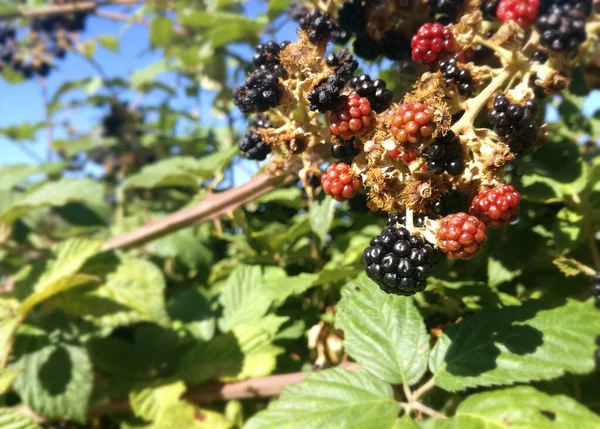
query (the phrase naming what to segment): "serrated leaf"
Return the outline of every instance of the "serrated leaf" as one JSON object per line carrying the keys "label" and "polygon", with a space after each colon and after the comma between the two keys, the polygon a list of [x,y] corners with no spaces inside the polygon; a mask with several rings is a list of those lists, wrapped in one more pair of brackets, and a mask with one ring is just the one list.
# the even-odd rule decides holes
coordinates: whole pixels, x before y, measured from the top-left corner
{"label": "serrated leaf", "polygon": [[336,327],[344,331],[344,344],[346,352],[366,369],[381,379],[393,384],[406,382],[410,385],[417,383],[425,373],[430,350],[429,339],[424,322],[412,299],[408,297],[402,297],[386,294],[374,283],[363,275],[343,288],[336,315]]}
{"label": "serrated leaf", "polygon": [[49,418],[70,418],[84,423],[93,381],[92,366],[85,348],[65,342],[53,339],[44,331],[29,329],[17,335],[14,347],[13,358],[9,368],[23,372],[15,380],[14,387],[24,403],[37,413]]}
{"label": "serrated leaf", "polygon": [[158,418],[163,413],[165,409],[171,405],[177,404],[181,395],[185,392],[186,388],[184,383],[180,381],[177,381],[166,384],[146,387],[132,391],[129,395],[129,401],[135,415],[148,421],[152,421]]}
{"label": "serrated leaf", "polygon": [[108,275],[105,283],[90,290],[73,292],[59,297],[56,304],[68,312],[81,317],[99,326],[112,328],[146,321],[161,324],[167,323],[168,319],[164,302],[165,281],[161,271],[155,265],[148,261],[137,259],[125,259],[118,267],[116,271]]}
{"label": "serrated leaf", "polygon": [[15,379],[19,372],[11,369],[0,368],[0,395],[6,393],[11,387]]}
{"label": "serrated leaf", "polygon": [[246,423],[245,429],[319,429],[323,428],[382,429],[393,428],[401,404],[394,401],[392,387],[388,384],[364,371],[348,371],[337,368],[323,371],[310,375],[302,382],[286,387],[280,398],[270,404],[267,410],[260,412]]}
{"label": "serrated leaf", "polygon": [[491,256],[488,259],[488,285],[493,288],[494,288],[505,282],[509,282],[520,275],[522,271],[521,269],[514,270],[509,268],[504,264],[502,260]]}
{"label": "serrated leaf", "polygon": [[265,315],[272,302],[270,294],[266,293],[262,286],[262,275],[260,267],[256,266],[239,266],[230,274],[220,299],[223,306],[223,317],[219,320],[219,325],[222,331],[226,331],[239,324],[250,323],[257,322],[261,317]]}
{"label": "serrated leaf", "polygon": [[10,347],[8,347],[21,321],[21,320],[18,314],[19,306],[19,302],[15,299],[10,299],[0,298],[0,362],[4,362],[9,358],[6,354],[10,352]]}
{"label": "serrated leaf", "polygon": [[0,408],[0,428],[5,429],[41,429],[41,427],[35,423],[17,409],[9,408]]}
{"label": "serrated leaf", "polygon": [[585,220],[582,214],[565,207],[558,212],[553,229],[554,235],[554,239],[556,246],[562,253],[566,253],[580,245],[583,241]]}
{"label": "serrated leaf", "polygon": [[530,301],[517,308],[513,306],[495,310],[488,309],[474,316],[469,317],[451,328],[438,340],[431,354],[429,365],[438,386],[453,391],[468,387],[510,384],[535,380],[546,380],[558,377],[565,373],[582,374],[593,370],[594,339],[600,331],[600,313],[590,304],[569,300],[564,304]]}
{"label": "serrated leaf", "polygon": [[310,224],[314,233],[318,236],[322,243],[326,243],[326,236],[331,226],[335,211],[335,200],[332,198],[326,198],[321,201],[315,201],[311,207],[309,213]]}
{"label": "serrated leaf", "polygon": [[437,421],[436,429],[451,429],[456,428],[467,429],[591,429],[600,427],[600,417],[586,408],[570,397],[559,395],[551,396],[528,386],[523,386],[472,395],[459,405],[455,416],[451,419]]}

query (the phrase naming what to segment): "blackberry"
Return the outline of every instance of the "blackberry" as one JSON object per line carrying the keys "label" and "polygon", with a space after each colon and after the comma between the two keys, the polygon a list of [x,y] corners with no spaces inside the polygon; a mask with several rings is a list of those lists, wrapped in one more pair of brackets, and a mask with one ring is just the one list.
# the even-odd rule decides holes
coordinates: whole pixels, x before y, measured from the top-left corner
{"label": "blackberry", "polygon": [[367,60],[371,61],[376,59],[381,53],[381,48],[380,44],[365,33],[359,33],[356,38],[353,44],[354,51],[355,55]]}
{"label": "blackberry", "polygon": [[558,4],[552,5],[547,12],[539,16],[537,23],[537,27],[540,34],[540,41],[541,45],[555,52],[568,52],[574,50],[584,43],[587,37],[585,29],[585,25],[586,15],[582,7],[574,7],[570,3]]}
{"label": "blackberry", "polygon": [[431,16],[440,16],[449,20],[453,22],[457,15],[459,10],[463,4],[465,0],[428,0],[429,9]]}
{"label": "blackberry", "polygon": [[380,53],[390,60],[401,60],[410,57],[411,47],[409,41],[400,33],[388,31],[388,32],[384,33],[380,43]]}
{"label": "blackberry", "polygon": [[[394,226],[397,224],[404,226],[406,226],[406,213],[405,212],[399,213],[389,215],[387,219],[387,226]],[[416,227],[424,227],[426,216],[422,214],[413,213],[413,225]]]}
{"label": "blackberry", "polygon": [[455,187],[448,192],[442,195],[439,200],[431,202],[427,207],[428,213],[431,217],[436,218],[447,216],[447,215],[464,211],[468,206],[468,195],[458,191]]}
{"label": "blackberry", "polygon": [[344,98],[341,93],[345,85],[345,81],[337,74],[334,73],[327,76],[327,78],[316,85],[307,96],[309,103],[309,109],[312,111],[318,111],[322,113],[332,110],[339,106],[344,100]]}
{"label": "blackberry", "polygon": [[326,59],[327,65],[334,68],[337,75],[345,81],[347,81],[352,77],[353,73],[357,70],[359,65],[358,63],[349,52],[346,48],[337,53],[333,53],[329,55]]}
{"label": "blackberry", "polygon": [[371,80],[370,76],[366,74],[362,74],[362,75],[355,77],[350,81],[349,86],[355,89],[355,92],[359,94],[362,97],[366,97],[369,101],[373,110],[378,113],[382,112],[389,108],[392,102],[393,95],[391,91],[386,88],[386,83],[381,79]]}
{"label": "blackberry", "polygon": [[279,60],[279,54],[283,48],[289,44],[289,41],[282,42],[281,45],[274,41],[270,41],[264,44],[259,44],[256,48],[252,61],[253,62],[254,70],[261,70],[270,71],[277,75],[277,76],[284,77],[286,73]]}
{"label": "blackberry", "polygon": [[344,140],[339,144],[333,144],[331,148],[331,153],[332,157],[341,162],[347,164],[352,164],[353,160],[359,153],[354,144],[354,138],[348,140]]}
{"label": "blackberry", "polygon": [[287,9],[287,13],[292,19],[296,21],[300,21],[304,17],[306,16],[309,11],[309,9],[303,4],[301,0],[293,0],[289,5]]}
{"label": "blackberry", "polygon": [[497,11],[499,4],[501,0],[486,0],[481,4],[481,8],[483,13],[484,18],[488,20],[492,20],[496,19],[497,15]]}
{"label": "blackberry", "polygon": [[377,284],[386,293],[398,295],[410,296],[424,290],[427,285],[427,279],[442,256],[440,251],[424,241],[422,237],[412,234],[404,227],[387,226],[381,234],[371,240],[370,246],[364,250],[365,269],[367,276]]}
{"label": "blackberry", "polygon": [[323,13],[316,9],[312,9],[307,15],[300,20],[300,28],[307,33],[307,37],[311,43],[316,44],[326,42],[331,39],[333,33],[337,28],[328,12]]}
{"label": "blackberry", "polygon": [[453,58],[440,63],[440,71],[442,72],[447,83],[456,85],[460,94],[464,96],[471,95],[475,90],[475,83],[469,70],[460,67],[457,58]]}
{"label": "blackberry", "polygon": [[250,126],[256,129],[261,128],[274,128],[275,126],[274,124],[267,116],[258,114],[253,117],[249,122]]}
{"label": "blackberry", "polygon": [[338,13],[338,22],[340,27],[345,30],[352,33],[358,33],[364,30],[366,26],[366,9],[361,0],[351,0],[351,1],[343,3]]}
{"label": "blackberry", "polygon": [[247,77],[243,86],[235,89],[234,94],[234,104],[239,108],[242,113],[257,112],[263,112],[278,105],[282,95],[283,91],[278,78],[274,73],[260,69],[254,72]]}
{"label": "blackberry", "polygon": [[532,147],[537,138],[537,128],[535,124],[535,114],[537,110],[537,102],[534,100],[528,100],[523,107],[517,103],[511,103],[505,94],[500,94],[494,99],[493,108],[488,115],[496,133],[503,137],[507,137],[509,146],[514,153],[521,153]]}
{"label": "blackberry", "polygon": [[534,52],[531,56],[531,61],[533,62],[537,62],[543,64],[547,62],[548,60],[548,55],[542,51],[538,51],[540,50]]}
{"label": "blackberry", "polygon": [[268,144],[263,141],[261,136],[257,133],[253,131],[247,131],[245,136],[239,144],[239,148],[243,155],[247,158],[251,160],[256,160],[260,161],[265,160],[268,154],[271,153],[271,148]]}
{"label": "blackberry", "polygon": [[449,131],[446,135],[439,137],[430,145],[426,148],[423,154],[427,160],[426,166],[427,170],[437,174],[441,174],[445,171],[452,176],[457,176],[463,173],[465,169],[465,163],[463,157],[460,141],[453,131]]}

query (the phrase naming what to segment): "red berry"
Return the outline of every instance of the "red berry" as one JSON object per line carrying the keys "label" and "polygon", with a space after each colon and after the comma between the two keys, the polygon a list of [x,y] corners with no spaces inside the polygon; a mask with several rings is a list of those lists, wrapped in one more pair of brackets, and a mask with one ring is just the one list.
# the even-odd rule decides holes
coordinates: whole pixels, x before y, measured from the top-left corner
{"label": "red berry", "polygon": [[520,195],[512,185],[501,185],[494,188],[483,188],[473,199],[469,210],[471,214],[478,218],[488,226],[493,227],[497,227],[511,222],[517,219],[519,211]]}
{"label": "red berry", "polygon": [[372,110],[368,99],[359,95],[354,92],[348,96],[342,106],[338,109],[331,112],[329,119],[330,128],[333,134],[341,136],[346,139],[359,134],[367,128],[371,124],[372,118]]}
{"label": "red berry", "polygon": [[391,157],[397,160],[399,157],[401,153],[399,150],[395,149],[393,149],[388,152]]}
{"label": "red berry", "polygon": [[344,163],[334,163],[327,168],[325,174],[322,175],[321,183],[325,193],[334,197],[337,201],[342,202],[355,196],[358,192],[361,186],[361,178],[354,176],[350,166]]}
{"label": "red berry", "polygon": [[516,21],[519,26],[523,28],[527,28],[534,23],[538,15],[538,11],[540,3],[540,0],[501,0],[497,9],[497,18],[504,22],[511,20]]}
{"label": "red berry", "polygon": [[477,218],[461,212],[456,214],[449,215],[441,219],[439,228],[437,232],[438,245],[450,259],[470,259],[481,251],[483,244],[487,241],[487,237],[485,233],[485,224]]}
{"label": "red berry", "polygon": [[432,136],[435,126],[432,120],[433,116],[433,110],[424,104],[420,103],[401,104],[392,114],[392,118],[390,124],[390,132],[400,143],[417,145],[421,143],[424,139],[428,139]]}
{"label": "red berry", "polygon": [[421,26],[411,40],[412,56],[414,61],[426,64],[434,63],[446,54],[454,52],[455,47],[453,34],[451,29],[439,23],[426,23]]}

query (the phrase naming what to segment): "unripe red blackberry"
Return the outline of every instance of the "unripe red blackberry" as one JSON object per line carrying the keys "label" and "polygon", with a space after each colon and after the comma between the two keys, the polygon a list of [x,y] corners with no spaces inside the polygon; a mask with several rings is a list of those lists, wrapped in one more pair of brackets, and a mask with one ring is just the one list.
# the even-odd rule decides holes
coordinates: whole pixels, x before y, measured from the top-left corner
{"label": "unripe red blackberry", "polygon": [[412,55],[413,60],[420,63],[431,64],[439,60],[444,54],[448,54],[454,52],[454,37],[452,31],[449,27],[445,27],[439,23],[427,23],[422,25],[413,37],[411,41]]}
{"label": "unripe red blackberry", "polygon": [[256,160],[260,161],[264,160],[271,151],[271,147],[267,143],[263,141],[261,136],[257,133],[253,131],[247,131],[245,138],[241,140],[239,144],[239,148],[243,155],[247,158],[251,160]]}
{"label": "unripe red blackberry", "polygon": [[353,138],[349,140],[342,141],[338,144],[333,144],[331,148],[331,153],[332,157],[341,162],[347,164],[352,164],[353,160],[359,153],[354,144],[354,140]]}
{"label": "unripe red blackberry", "polygon": [[359,191],[361,186],[361,182],[360,178],[355,176],[348,164],[342,163],[338,163],[336,164],[331,164],[326,170],[321,179],[323,190],[326,194],[331,196],[337,201],[342,202],[355,196]]}
{"label": "unripe red blackberry", "polygon": [[518,217],[519,212],[520,194],[516,191],[512,185],[500,185],[493,188],[487,188],[481,189],[477,195],[473,198],[469,211],[473,215],[485,223],[488,227],[497,227],[515,221]]}
{"label": "unripe red blackberry", "polygon": [[501,21],[505,22],[511,20],[515,21],[521,28],[526,28],[533,24],[537,18],[540,1],[538,0],[501,0],[498,6],[496,15]]}
{"label": "unripe red blackberry", "polygon": [[451,259],[469,259],[479,253],[487,240],[485,232],[485,223],[474,217],[462,212],[449,215],[441,219],[439,228],[437,232],[438,245],[443,252]]}
{"label": "unripe red blackberry", "polygon": [[373,117],[371,107],[368,99],[359,95],[355,92],[346,97],[341,107],[331,112],[329,117],[329,121],[331,132],[335,135],[346,139],[359,134],[371,125]]}
{"label": "unripe red blackberry", "polygon": [[386,83],[381,79],[371,80],[370,76],[366,74],[362,74],[362,75],[355,77],[350,81],[349,86],[355,90],[361,97],[366,97],[369,101],[373,110],[378,113],[382,112],[389,108],[392,102],[393,95],[391,91],[386,88]]}
{"label": "unripe red blackberry", "polygon": [[379,236],[375,237],[371,240],[370,245],[364,252],[365,268],[368,277],[378,284],[383,291],[390,294],[409,296],[424,290],[427,285],[427,279],[442,257],[441,252],[425,241],[419,235],[412,235],[405,227],[387,226]]}
{"label": "unripe red blackberry", "polygon": [[424,140],[429,139],[432,135],[434,131],[435,125],[433,121],[433,109],[422,103],[401,104],[395,111],[391,112],[390,131],[393,136],[401,143],[407,143],[415,145],[419,144]]}

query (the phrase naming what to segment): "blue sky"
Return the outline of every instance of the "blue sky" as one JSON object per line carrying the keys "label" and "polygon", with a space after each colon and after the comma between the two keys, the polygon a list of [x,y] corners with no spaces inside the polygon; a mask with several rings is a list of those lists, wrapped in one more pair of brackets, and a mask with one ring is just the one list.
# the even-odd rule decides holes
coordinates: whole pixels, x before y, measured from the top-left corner
{"label": "blue sky", "polygon": [[[123,23],[92,16],[88,18],[86,31],[82,34],[82,40],[87,40],[97,36],[109,34],[119,37],[120,49],[117,53],[98,47],[94,59],[102,65],[109,77],[127,77],[133,72],[158,61],[161,57],[160,51],[149,49],[148,28],[138,25],[125,26]],[[2,99],[0,106],[0,128],[12,125],[19,125],[26,121],[33,123],[44,120],[44,115],[39,77],[24,83],[10,85],[0,78],[0,92]],[[47,159],[47,132],[43,130],[38,132],[34,142],[14,143],[0,136],[0,164],[35,163],[37,159]],[[63,82],[99,75],[96,71],[85,59],[73,54],[68,54],[66,59],[56,61],[57,70],[52,72],[47,80],[47,92],[51,96]],[[102,109],[86,109],[81,111],[71,110],[58,116],[58,121],[66,116],[83,132],[98,124],[103,114]],[[218,124],[221,120],[213,116],[211,110],[211,97],[204,97],[201,107],[201,116],[204,125]],[[277,36],[277,40],[294,39],[295,23],[291,22],[283,26]],[[252,0],[247,5],[248,14],[253,17],[265,11],[264,1]],[[180,95],[171,101],[181,108],[192,110],[196,102]],[[591,97],[584,108],[589,115],[600,106],[600,97]],[[235,51],[247,58],[251,57],[252,51],[246,44],[232,47]],[[167,74],[162,78],[167,85],[174,84],[174,75]],[[35,158],[18,147],[19,144],[27,147],[27,152],[33,153]],[[114,7],[106,10],[122,11],[131,9]],[[55,138],[67,137],[60,132],[55,132]],[[551,113],[549,119],[554,119],[556,115]],[[124,97],[129,98],[133,93]]]}

